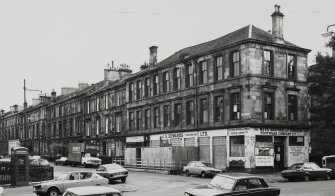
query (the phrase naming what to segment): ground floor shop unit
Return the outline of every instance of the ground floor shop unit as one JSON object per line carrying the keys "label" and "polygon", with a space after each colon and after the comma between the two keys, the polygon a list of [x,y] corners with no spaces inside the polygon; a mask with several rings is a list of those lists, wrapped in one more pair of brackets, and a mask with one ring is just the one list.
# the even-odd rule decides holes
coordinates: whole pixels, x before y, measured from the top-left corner
{"label": "ground floor shop unit", "polygon": [[[129,137],[126,138],[126,147],[125,159],[140,159],[145,156],[148,159],[150,159],[146,148],[160,148],[169,146],[190,147],[198,147],[198,159],[203,161],[212,163],[217,168],[224,170],[234,170],[254,172],[255,171],[280,171],[296,163],[305,162],[309,160],[310,142],[310,133],[309,129],[292,129],[270,128],[259,128],[246,127],[242,128],[223,129],[213,130],[209,130],[189,132],[179,132]],[[127,148],[137,149],[127,154]],[[157,159],[157,154],[151,159]],[[164,159],[164,154],[162,154],[160,159]]]}

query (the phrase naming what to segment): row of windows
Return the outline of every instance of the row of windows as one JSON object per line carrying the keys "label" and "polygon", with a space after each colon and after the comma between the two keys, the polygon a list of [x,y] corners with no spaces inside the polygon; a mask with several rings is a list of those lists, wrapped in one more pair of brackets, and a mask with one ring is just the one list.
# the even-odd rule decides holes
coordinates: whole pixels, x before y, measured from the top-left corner
{"label": "row of windows", "polygon": [[[182,81],[181,78],[181,67],[173,68],[172,75],[173,73],[173,88],[170,87],[170,72],[166,71],[162,73],[162,92],[165,93],[169,92],[172,90],[180,90]],[[150,97],[150,82],[151,82],[150,78],[146,78],[144,85],[144,94],[142,94],[142,81],[140,80],[134,83],[129,83],[129,101],[132,101],[140,99],[144,97]],[[274,68],[273,53],[272,51],[264,50],[263,53],[263,76],[274,76]],[[234,78],[240,76],[241,73],[240,68],[240,52],[236,51],[231,54],[230,77]],[[199,85],[208,83],[208,65],[210,60],[203,60],[199,62]],[[223,68],[223,56],[219,56],[214,59],[214,72],[215,80],[218,81],[223,80],[224,69]],[[288,79],[292,80],[296,80],[296,56],[292,55],[287,56],[288,75]],[[191,64],[185,64],[185,86],[186,88],[194,86],[194,66]],[[152,92],[153,96],[158,95],[160,91],[160,85],[159,74],[153,76],[152,81]],[[136,85],[136,95],[135,92],[135,83]]]}

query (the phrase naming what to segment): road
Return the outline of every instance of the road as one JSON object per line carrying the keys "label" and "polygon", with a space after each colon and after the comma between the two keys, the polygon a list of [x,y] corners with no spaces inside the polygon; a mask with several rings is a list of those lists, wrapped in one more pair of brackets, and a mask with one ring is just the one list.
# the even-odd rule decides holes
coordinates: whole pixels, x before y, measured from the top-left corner
{"label": "road", "polygon": [[[177,196],[183,195],[184,191],[189,188],[197,185],[209,183],[210,179],[204,179],[194,176],[190,177],[175,175],[170,175],[150,173],[140,172],[130,172],[126,183],[122,183],[116,180],[112,185],[109,185],[122,191],[124,196],[155,196],[159,195],[164,196]],[[321,181],[299,182],[290,182],[270,183],[271,186],[275,186],[281,189],[281,196],[328,196],[335,195],[335,180],[328,181],[320,180]],[[29,196],[36,195],[31,192],[33,191],[32,186],[24,186],[26,187],[9,188],[5,188],[5,196]],[[87,170],[94,171],[94,168],[76,168],[65,166],[55,166],[55,177],[65,172],[75,170]]]}

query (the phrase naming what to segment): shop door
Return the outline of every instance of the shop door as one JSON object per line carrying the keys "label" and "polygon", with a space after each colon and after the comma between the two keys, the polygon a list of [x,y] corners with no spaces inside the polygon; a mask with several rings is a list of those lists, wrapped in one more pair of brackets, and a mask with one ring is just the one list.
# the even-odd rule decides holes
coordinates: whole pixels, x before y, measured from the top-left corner
{"label": "shop door", "polygon": [[210,162],[210,138],[208,137],[199,137],[199,160],[202,161],[211,163]]}
{"label": "shop door", "polygon": [[227,154],[226,141],[226,137],[224,136],[219,136],[217,137],[213,137],[213,164],[215,168],[224,169],[226,169],[227,165]]}
{"label": "shop door", "polygon": [[274,137],[274,170],[278,172],[283,170],[284,168],[284,141],[285,137]]}

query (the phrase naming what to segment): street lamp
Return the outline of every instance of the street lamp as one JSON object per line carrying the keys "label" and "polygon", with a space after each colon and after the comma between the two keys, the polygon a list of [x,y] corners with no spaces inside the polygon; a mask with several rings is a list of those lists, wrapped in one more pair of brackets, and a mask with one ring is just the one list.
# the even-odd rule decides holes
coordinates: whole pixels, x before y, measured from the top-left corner
{"label": "street lamp", "polygon": [[329,31],[329,28],[333,26],[335,26],[335,24],[331,24],[333,25],[329,25],[327,28],[327,33],[322,34],[323,37],[331,37],[331,39],[329,43],[327,45],[331,47],[332,49],[332,57],[335,57],[335,36],[334,38],[335,32],[333,31]]}

